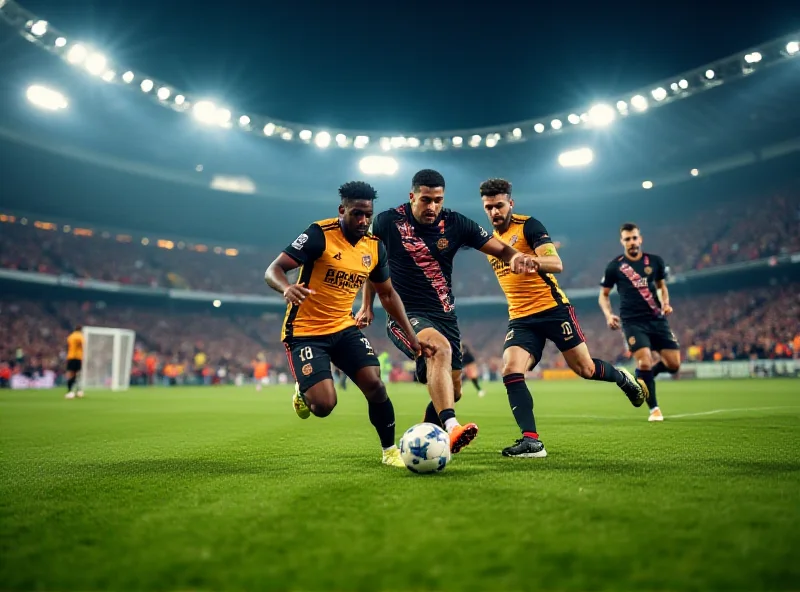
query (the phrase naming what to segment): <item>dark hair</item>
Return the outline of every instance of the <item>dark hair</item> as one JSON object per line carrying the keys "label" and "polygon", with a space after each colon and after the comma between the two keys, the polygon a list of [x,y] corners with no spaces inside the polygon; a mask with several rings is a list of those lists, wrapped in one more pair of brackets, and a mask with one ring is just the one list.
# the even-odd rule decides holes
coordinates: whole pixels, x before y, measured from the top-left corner
{"label": "dark hair", "polygon": [[75,331],[81,331],[82,329],[82,325],[76,325],[75,327]]}
{"label": "dark hair", "polygon": [[414,191],[418,191],[420,187],[424,186],[432,188],[440,187],[444,189],[445,187],[445,181],[443,176],[437,171],[430,169],[424,169],[417,172],[412,179],[412,188]]}
{"label": "dark hair", "polygon": [[342,201],[351,200],[365,200],[372,201],[378,198],[377,191],[372,186],[365,182],[361,181],[350,181],[339,187],[339,194]]}
{"label": "dark hair", "polygon": [[512,192],[512,185],[509,181],[499,178],[485,180],[480,186],[480,192],[481,196],[493,197],[499,195],[505,194],[510,196]]}
{"label": "dark hair", "polygon": [[625,231],[630,232],[636,230],[640,229],[639,228],[635,223],[628,222],[623,224],[622,224],[620,228],[620,234]]}

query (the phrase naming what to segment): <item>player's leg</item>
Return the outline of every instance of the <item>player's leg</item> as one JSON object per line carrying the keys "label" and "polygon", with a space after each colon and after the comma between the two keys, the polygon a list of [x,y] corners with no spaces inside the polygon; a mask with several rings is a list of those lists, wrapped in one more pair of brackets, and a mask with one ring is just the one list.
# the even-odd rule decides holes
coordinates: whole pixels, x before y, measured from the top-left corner
{"label": "player's leg", "polygon": [[318,417],[326,417],[332,412],[337,402],[337,397],[331,370],[331,363],[327,345],[323,340],[305,339],[299,338],[286,345],[287,358],[289,362],[290,370],[296,381],[293,403],[296,414],[302,419],[306,419],[312,414]]}
{"label": "player's leg", "polygon": [[643,385],[624,367],[617,367],[606,361],[592,357],[585,342],[577,345],[568,350],[561,352],[568,365],[573,371],[584,379],[614,383],[625,393],[631,403],[636,407],[640,407],[646,399],[646,392]]}
{"label": "player's leg", "polygon": [[397,448],[395,438],[396,420],[393,406],[380,375],[380,364],[368,339],[357,328],[353,327],[338,334],[333,344],[332,355],[334,362],[344,375],[349,377],[362,392],[367,400],[369,418],[377,433],[383,450],[382,457],[383,464],[399,467],[405,467]]}
{"label": "player's leg", "polygon": [[472,382],[477,392],[479,397],[483,397],[485,394],[480,384],[479,379],[479,374],[476,362],[471,362],[466,364],[464,368],[464,373],[468,379]]}
{"label": "player's leg", "polygon": [[[676,373],[680,367],[680,347],[673,333],[666,322],[655,324],[649,336],[652,350],[658,351],[661,359],[657,364],[653,365],[650,372],[652,376],[653,392],[649,401],[650,413],[647,421],[656,422],[663,421],[664,417],[655,395],[655,377],[661,372],[666,371],[672,374]],[[652,365],[652,357],[647,359]]]}

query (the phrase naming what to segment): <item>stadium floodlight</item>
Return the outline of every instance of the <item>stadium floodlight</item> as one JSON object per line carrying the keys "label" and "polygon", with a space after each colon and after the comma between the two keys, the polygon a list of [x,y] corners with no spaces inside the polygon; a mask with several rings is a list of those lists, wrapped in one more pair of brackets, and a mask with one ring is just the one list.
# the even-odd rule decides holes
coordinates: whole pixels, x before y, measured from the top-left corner
{"label": "stadium floodlight", "polygon": [[61,48],[65,46],[66,46],[67,42],[66,38],[62,37],[58,37],[53,44],[57,47]]}
{"label": "stadium floodlight", "polygon": [[250,117],[246,115],[242,115],[239,119],[239,122],[240,126],[244,127],[249,126],[249,125],[251,121]]}
{"label": "stadium floodlight", "polygon": [[472,147],[476,147],[480,145],[482,139],[480,135],[479,134],[475,134],[470,137],[469,145]]}
{"label": "stadium floodlight", "polygon": [[66,98],[59,92],[40,85],[32,85],[28,87],[26,94],[28,100],[35,106],[45,110],[56,111],[66,109],[68,105]]}
{"label": "stadium floodlight", "polygon": [[216,110],[215,119],[215,123],[221,126],[229,126],[232,115],[231,110],[224,108],[220,108]]}
{"label": "stadium floodlight", "polygon": [[405,146],[406,144],[406,138],[402,136],[391,137],[391,146],[394,148],[400,148]]}
{"label": "stadium floodlight", "polygon": [[107,61],[105,56],[99,53],[93,53],[88,56],[85,62],[85,67],[89,73],[96,76],[100,76],[106,69],[106,65]]}
{"label": "stadium floodlight", "polygon": [[637,95],[632,98],[630,102],[633,107],[638,111],[643,111],[648,108],[648,104],[647,99],[641,95]]}
{"label": "stadium floodlight", "polygon": [[420,140],[415,137],[411,137],[407,139],[407,143],[408,147],[413,148],[418,148],[420,145]]}
{"label": "stadium floodlight", "polygon": [[285,129],[281,134],[281,138],[285,141],[291,141],[293,137],[293,131],[289,129]]}
{"label": "stadium floodlight", "polygon": [[193,114],[199,122],[208,125],[214,125],[212,124],[224,125],[229,122],[231,115],[229,110],[222,108],[217,108],[215,104],[211,101],[203,100],[194,104],[193,110]]}
{"label": "stadium floodlight", "polygon": [[512,136],[516,139],[520,139],[522,136],[522,132],[521,128],[517,127],[512,130]]}
{"label": "stadium floodlight", "polygon": [[716,76],[715,71],[712,69],[708,69],[705,73],[705,75],[706,79],[711,80]]}
{"label": "stadium floodlight", "polygon": [[570,124],[576,125],[580,123],[581,119],[579,115],[573,113],[568,116],[568,120]]}
{"label": "stadium floodlight", "polygon": [[673,92],[677,92],[679,91],[679,87],[678,83],[674,82],[670,84],[670,88]]}
{"label": "stadium floodlight", "polygon": [[800,50],[800,42],[796,41],[789,41],[786,46],[786,53],[790,55],[796,55]]}
{"label": "stadium floodlight", "polygon": [[380,148],[385,151],[389,151],[392,147],[391,143],[391,139],[387,137],[381,137],[379,141]]}
{"label": "stadium floodlight", "polygon": [[586,147],[564,152],[559,155],[558,161],[561,166],[567,168],[585,166],[589,164],[593,161],[593,151],[589,148]]}
{"label": "stadium floodlight", "polygon": [[212,303],[215,308],[219,308],[220,307],[222,303],[221,300],[217,299],[215,299]]}
{"label": "stadium floodlight", "polygon": [[103,73],[102,78],[105,82],[113,82],[114,79],[116,75],[114,71],[110,70],[107,70],[107,71]]}
{"label": "stadium floodlight", "polygon": [[369,141],[369,136],[360,135],[355,137],[354,144],[355,148],[359,149],[363,149],[368,145]]}
{"label": "stadium floodlight", "polygon": [[169,88],[165,87],[160,87],[157,92],[157,96],[160,100],[165,101],[170,97],[171,92]]}
{"label": "stadium floodlight", "polygon": [[154,86],[154,82],[150,79],[146,79],[141,82],[140,87],[143,92],[148,93],[153,90]]}
{"label": "stadium floodlight", "polygon": [[88,55],[88,51],[83,45],[79,44],[74,44],[69,50],[67,54],[67,59],[71,64],[76,65],[84,61]]}
{"label": "stadium floodlight", "polygon": [[275,132],[276,128],[275,124],[270,122],[271,123],[268,123],[264,126],[263,131],[264,135],[268,136],[272,136]]}
{"label": "stadium floodlight", "polygon": [[642,183],[642,187],[645,189],[651,189],[653,186],[653,182],[648,180]]}
{"label": "stadium floodlight", "polygon": [[131,71],[127,71],[123,74],[122,78],[125,83],[131,83],[134,79],[134,73]]}
{"label": "stadium floodlight", "polygon": [[463,138],[460,136],[454,136],[452,139],[452,145],[456,147],[461,147],[463,144]]}
{"label": "stadium floodlight", "polygon": [[307,142],[308,140],[309,142],[312,137],[312,131],[307,129],[304,129],[299,132],[298,136],[300,140]]}
{"label": "stadium floodlight", "polygon": [[538,123],[534,125],[534,131],[541,134],[545,131],[545,127],[542,123]]}
{"label": "stadium floodlight", "polygon": [[659,87],[650,92],[652,96],[656,101],[663,101],[667,96],[667,91],[663,87]]}
{"label": "stadium floodlight", "polygon": [[692,170],[691,168],[690,174],[695,177],[699,175],[699,171],[697,168],[693,168]]}
{"label": "stadium floodlight", "polygon": [[562,123],[559,119],[555,119],[551,121],[551,127],[556,130],[558,130],[562,128]]}
{"label": "stadium floodlight", "polygon": [[316,134],[315,140],[315,144],[320,148],[327,148],[330,144],[331,140],[331,136],[329,132],[325,131],[322,131]]}
{"label": "stadium floodlight", "polygon": [[30,32],[35,36],[40,37],[46,34],[48,29],[48,25],[47,21],[42,20],[38,20],[32,24],[30,28]]}
{"label": "stadium floodlight", "polygon": [[762,53],[755,51],[757,52],[752,52],[745,55],[744,59],[746,63],[751,64],[759,63],[762,59]]}
{"label": "stadium floodlight", "polygon": [[626,102],[622,100],[619,100],[616,104],[617,110],[621,112],[626,112],[628,108],[628,106]]}
{"label": "stadium floodlight", "polygon": [[684,90],[688,89],[689,84],[687,80],[685,79],[681,79],[678,83],[679,88]]}
{"label": "stadium floodlight", "polygon": [[[598,127],[604,127],[609,125],[615,120],[615,111],[609,104],[597,104],[591,107],[589,111],[589,117],[592,124]],[[618,105],[621,111],[624,109]],[[625,104],[622,100],[619,102]],[[627,104],[623,107],[626,108]]]}
{"label": "stadium floodlight", "polygon": [[178,96],[177,94],[174,100],[176,105],[180,105],[179,106],[184,104],[186,100],[184,96],[179,94]]}
{"label": "stadium floodlight", "polygon": [[359,165],[361,172],[367,175],[383,175],[390,176],[395,174],[399,168],[398,163],[394,158],[387,156],[372,155],[364,157],[360,160]]}
{"label": "stadium floodlight", "polygon": [[82,331],[84,340],[84,350],[83,368],[80,374],[80,389],[85,390],[93,388],[111,389],[115,391],[127,390],[129,386],[135,341],[135,331],[116,328],[84,326]]}

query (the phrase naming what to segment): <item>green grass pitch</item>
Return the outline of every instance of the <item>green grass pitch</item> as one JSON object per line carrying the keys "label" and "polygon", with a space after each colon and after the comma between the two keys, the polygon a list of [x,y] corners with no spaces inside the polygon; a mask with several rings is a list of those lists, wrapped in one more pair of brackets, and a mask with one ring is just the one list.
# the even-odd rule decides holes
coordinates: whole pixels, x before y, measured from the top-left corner
{"label": "green grass pitch", "polygon": [[[532,383],[540,434],[550,454],[546,459],[505,459],[498,451],[519,437],[501,384],[489,384],[482,400],[468,383],[458,417],[480,424],[480,436],[439,475],[422,476],[380,465],[380,450],[361,395],[352,385],[339,395],[339,405],[329,418],[300,421],[292,412],[289,386],[256,392],[252,387],[133,389],[125,393],[90,392],[84,400],[65,401],[62,392],[2,392],[0,402],[0,590],[598,590],[777,590],[800,589],[800,389],[797,380],[659,382],[659,399],[667,419],[663,424],[648,424],[644,409],[634,409],[614,386],[586,382]],[[400,433],[420,419],[428,396],[418,385],[390,385]]]}

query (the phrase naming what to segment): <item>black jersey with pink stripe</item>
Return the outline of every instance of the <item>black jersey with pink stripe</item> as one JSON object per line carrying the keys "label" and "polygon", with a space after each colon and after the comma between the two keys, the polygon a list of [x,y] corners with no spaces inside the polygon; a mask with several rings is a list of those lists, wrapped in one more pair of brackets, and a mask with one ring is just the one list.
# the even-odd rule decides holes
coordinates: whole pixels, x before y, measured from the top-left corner
{"label": "black jersey with pink stripe", "polygon": [[452,293],[452,281],[453,259],[461,247],[482,248],[491,238],[491,234],[474,221],[455,211],[443,209],[433,225],[420,224],[412,215],[409,203],[378,214],[373,221],[372,232],[385,244],[393,286],[400,296],[408,313],[443,315],[455,315],[455,299]]}
{"label": "black jersey with pink stripe", "polygon": [[660,301],[658,297],[656,282],[666,278],[667,272],[663,259],[657,255],[643,253],[639,259],[633,261],[624,255],[618,256],[609,263],[601,282],[601,286],[612,289],[616,284],[620,297],[620,317],[623,321],[630,320],[643,320],[663,317]]}

